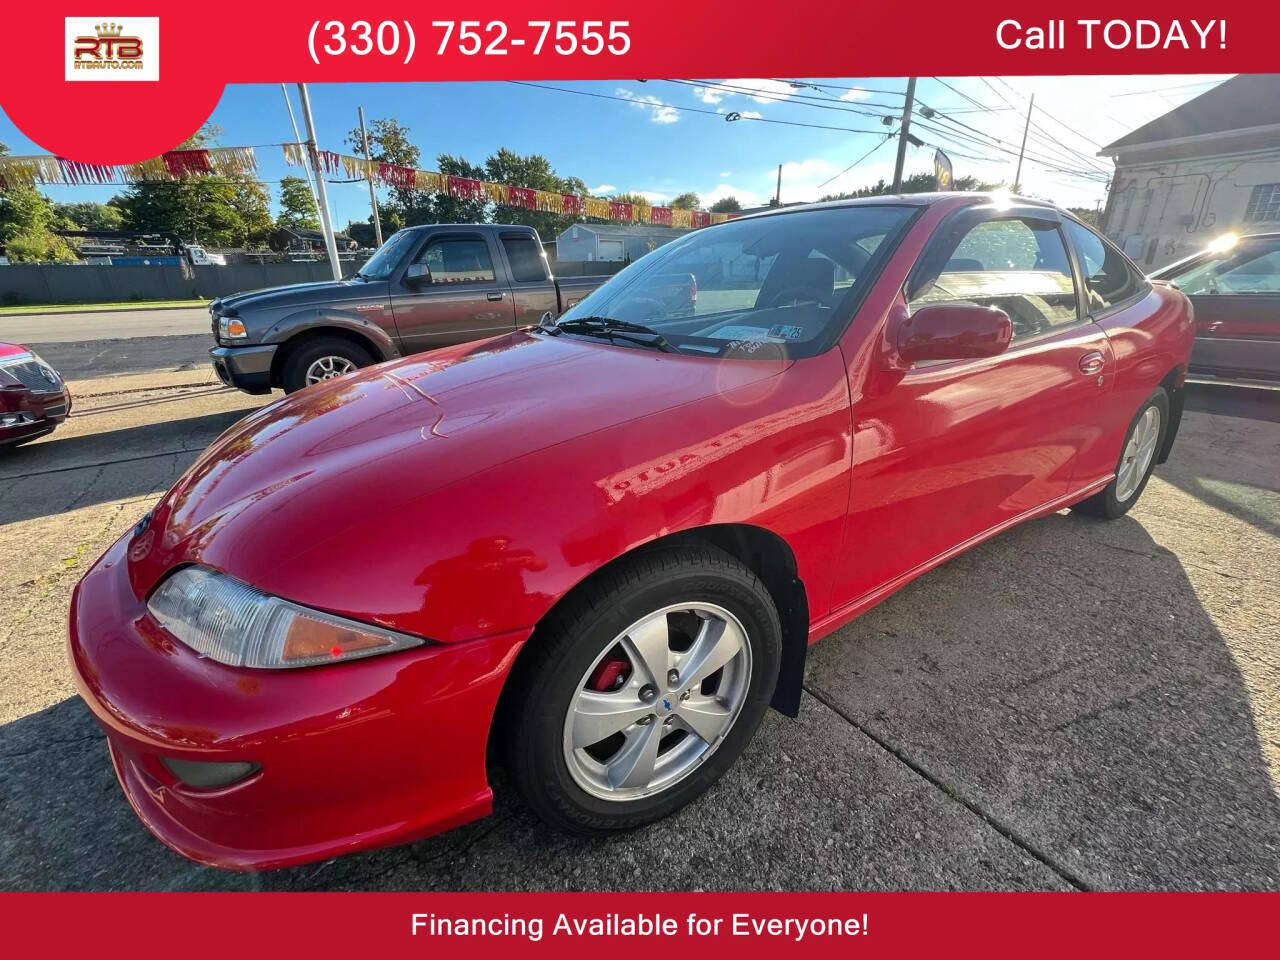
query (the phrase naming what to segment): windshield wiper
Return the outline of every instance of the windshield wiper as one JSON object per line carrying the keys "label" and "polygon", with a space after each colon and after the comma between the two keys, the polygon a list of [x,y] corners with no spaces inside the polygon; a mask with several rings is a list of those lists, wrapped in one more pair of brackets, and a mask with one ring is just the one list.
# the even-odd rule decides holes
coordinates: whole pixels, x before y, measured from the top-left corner
{"label": "windshield wiper", "polygon": [[560,321],[543,330],[584,334],[622,340],[644,346],[651,346],[663,352],[674,353],[678,352],[660,332],[649,327],[623,320],[619,320],[601,316],[591,316]]}

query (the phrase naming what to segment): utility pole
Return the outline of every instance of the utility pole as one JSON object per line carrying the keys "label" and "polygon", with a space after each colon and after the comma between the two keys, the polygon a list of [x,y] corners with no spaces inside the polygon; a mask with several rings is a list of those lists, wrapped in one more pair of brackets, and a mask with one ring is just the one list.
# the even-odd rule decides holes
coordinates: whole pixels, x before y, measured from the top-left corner
{"label": "utility pole", "polygon": [[774,205],[780,207],[781,205],[780,197],[782,177],[782,169],[783,165],[781,163],[778,165],[777,182]]}
{"label": "utility pole", "polygon": [[306,83],[298,83],[299,96],[307,135],[307,148],[314,171],[322,229],[334,279],[342,280],[342,269],[339,261],[335,237],[330,215],[323,171],[321,166],[308,90]]}
{"label": "utility pole", "polygon": [[[380,248],[383,244],[383,237],[381,229],[380,220],[375,188],[372,179],[368,179],[369,191],[372,209],[372,216],[376,242],[376,246]],[[364,153],[366,161],[371,160],[368,134],[366,128],[363,107],[359,105],[358,110],[359,123]]]}
{"label": "utility pole", "polygon": [[899,135],[892,191],[896,193],[901,190],[903,170],[913,108],[916,77],[909,77],[905,95],[905,105]]}
{"label": "utility pole", "polygon": [[[305,153],[302,140],[300,136],[291,101],[289,97],[286,84],[282,82],[281,86],[294,135],[295,141],[300,153]],[[304,160],[304,170],[308,186],[318,213],[319,209],[319,203],[311,170]]]}
{"label": "utility pole", "polygon": [[1034,92],[1030,97],[1023,136],[1018,156],[1015,178],[1013,186],[1013,192],[1016,193],[1020,191],[1020,177],[1021,169],[1034,103]]}

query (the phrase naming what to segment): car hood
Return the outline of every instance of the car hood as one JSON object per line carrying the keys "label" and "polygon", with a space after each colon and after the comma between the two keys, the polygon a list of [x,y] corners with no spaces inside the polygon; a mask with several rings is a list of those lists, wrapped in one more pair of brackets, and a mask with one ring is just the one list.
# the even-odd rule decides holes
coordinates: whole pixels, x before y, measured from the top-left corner
{"label": "car hood", "polygon": [[355,279],[338,281],[322,281],[267,288],[236,294],[213,301],[210,308],[215,312],[232,311],[242,313],[247,310],[272,309],[294,306],[303,306],[317,302],[338,303],[348,300],[364,300],[370,296],[371,286],[369,282]]}
{"label": "car hood", "polygon": [[133,552],[135,588],[143,595],[170,566],[201,561],[268,589],[272,571],[312,546],[317,535],[338,544],[368,523],[371,512],[421,510],[436,491],[500,464],[591,432],[615,428],[624,443],[626,422],[778,375],[786,365],[778,360],[731,360],[667,354],[562,336],[519,333],[381,364],[294,394],[251,414],[217,439],[158,504],[145,544]]}

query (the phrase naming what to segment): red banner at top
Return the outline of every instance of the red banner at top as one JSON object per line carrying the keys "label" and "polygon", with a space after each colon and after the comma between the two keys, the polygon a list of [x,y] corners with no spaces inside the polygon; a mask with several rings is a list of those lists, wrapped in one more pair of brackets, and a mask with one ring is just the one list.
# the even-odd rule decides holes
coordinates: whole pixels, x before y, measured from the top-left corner
{"label": "red banner at top", "polygon": [[[1153,12],[1149,4],[1087,2],[1064,17],[1032,13],[988,0],[966,5],[963,16],[917,16],[908,21],[894,4],[861,5],[815,0],[798,18],[778,18],[776,7],[752,0],[727,19],[721,7],[654,0],[616,19],[573,0],[463,4],[445,15],[408,0],[386,0],[373,11],[353,12],[287,0],[272,5],[226,0],[217,10],[139,0],[120,19],[121,33],[104,38],[94,35],[92,18],[68,17],[51,5],[19,5],[7,13],[8,46],[1,70],[0,105],[13,121],[45,150],[80,162],[131,163],[171,150],[210,116],[225,84],[242,82],[607,79],[623,77],[819,77],[994,74],[1092,74],[1266,72],[1280,64],[1266,7],[1230,0],[1196,8],[1174,3]],[[714,38],[699,44],[671,43],[673,22],[684,36]]]}

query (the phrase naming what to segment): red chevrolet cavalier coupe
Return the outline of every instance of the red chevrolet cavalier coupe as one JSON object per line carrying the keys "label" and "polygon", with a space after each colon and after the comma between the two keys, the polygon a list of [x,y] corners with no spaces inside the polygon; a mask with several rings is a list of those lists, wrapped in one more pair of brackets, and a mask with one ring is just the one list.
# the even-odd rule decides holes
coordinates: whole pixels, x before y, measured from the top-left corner
{"label": "red chevrolet cavalier coupe", "polygon": [[[194,860],[229,868],[266,868],[422,837],[490,812],[485,752],[492,740],[527,804],[555,827],[592,835],[641,826],[692,802],[735,762],[769,706],[797,711],[806,647],[937,564],[1017,523],[1069,507],[1112,519],[1127,512],[1170,449],[1178,425],[1193,330],[1187,299],[1171,286],[1149,283],[1123,253],[1066,213],[1031,200],[947,194],[880,198],[781,210],[693,232],[639,260],[558,320],[509,335],[382,364],[302,391],[253,413],[215,441],[166,496],[83,577],[71,602],[70,653],[82,695],[106,731],[114,768],[135,811],[163,842]],[[697,309],[671,310],[651,296],[651,275],[695,275]]]}
{"label": "red chevrolet cavalier coupe", "polygon": [[53,431],[69,415],[71,404],[70,394],[60,375],[47,363],[25,346],[0,342],[0,452],[36,439]]}

